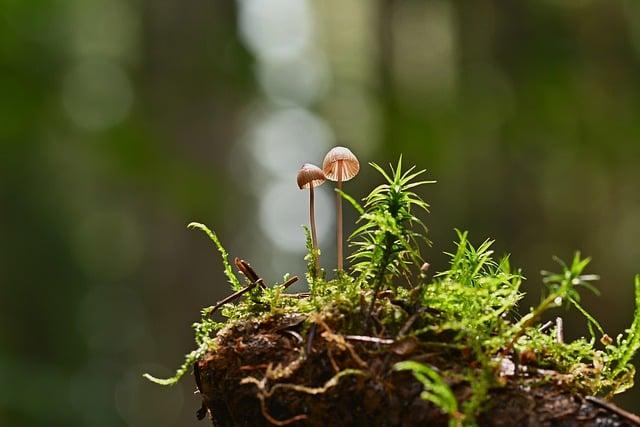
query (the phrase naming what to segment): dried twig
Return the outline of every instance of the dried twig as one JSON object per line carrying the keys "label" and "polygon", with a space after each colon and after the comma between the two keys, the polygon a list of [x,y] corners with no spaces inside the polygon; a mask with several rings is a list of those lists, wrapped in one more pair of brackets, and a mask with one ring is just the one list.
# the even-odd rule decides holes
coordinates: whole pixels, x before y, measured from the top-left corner
{"label": "dried twig", "polygon": [[285,293],[280,296],[286,297],[302,299],[310,297],[310,293],[308,292],[301,292],[303,293],[289,294]]}
{"label": "dried twig", "polygon": [[[252,283],[258,283],[261,279],[249,263],[243,260],[236,257],[234,260],[234,263],[240,272]],[[260,284],[260,288],[266,289],[266,286],[263,280]]]}
{"label": "dried twig", "polygon": [[297,282],[299,280],[298,276],[294,276],[290,278],[285,282],[282,284],[283,288],[286,289],[290,286]]}
{"label": "dried twig", "polygon": [[564,343],[563,323],[563,319],[561,317],[557,317],[556,320],[556,341],[561,344]]}
{"label": "dried twig", "polygon": [[394,344],[394,340],[375,337],[370,336],[350,335],[343,336],[346,340],[355,341],[374,343],[388,345]]}
{"label": "dried twig", "polygon": [[408,319],[400,330],[398,334],[398,337],[403,337],[409,330],[413,324],[418,318],[420,314],[420,312],[414,314]]}
{"label": "dried twig", "polygon": [[252,283],[246,287],[226,297],[215,304],[211,310],[210,314],[212,314],[216,311],[222,306],[235,300],[239,298],[244,294],[251,290],[257,286],[264,286],[262,279],[258,279],[257,281]]}
{"label": "dried twig", "polygon": [[553,323],[552,321],[548,321],[538,328],[539,332],[543,332],[553,325]]}

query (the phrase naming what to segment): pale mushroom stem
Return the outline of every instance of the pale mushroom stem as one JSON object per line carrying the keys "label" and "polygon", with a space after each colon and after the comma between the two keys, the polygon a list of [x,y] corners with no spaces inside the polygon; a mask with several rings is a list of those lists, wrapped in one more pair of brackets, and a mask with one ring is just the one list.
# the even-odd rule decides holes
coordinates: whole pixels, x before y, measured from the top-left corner
{"label": "pale mushroom stem", "polygon": [[319,258],[317,255],[318,246],[316,229],[314,209],[314,190],[313,181],[310,184],[310,220],[312,239],[312,244],[314,252],[315,263],[316,271],[316,275],[319,271]]}
{"label": "pale mushroom stem", "polygon": [[[339,191],[337,195],[337,245],[338,271],[343,271],[343,238],[342,215],[342,197]],[[338,161],[338,177],[337,186],[338,190],[342,192],[343,161]]]}

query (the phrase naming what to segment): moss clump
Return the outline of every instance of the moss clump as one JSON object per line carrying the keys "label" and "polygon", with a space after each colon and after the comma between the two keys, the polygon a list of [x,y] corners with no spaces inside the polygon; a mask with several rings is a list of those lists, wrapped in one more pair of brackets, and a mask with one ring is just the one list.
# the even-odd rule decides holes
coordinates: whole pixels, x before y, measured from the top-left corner
{"label": "moss clump", "polygon": [[[285,422],[270,415],[268,402],[277,389],[290,394],[323,395],[330,389],[374,378],[405,378],[410,375],[426,405],[447,416],[450,425],[474,425],[488,407],[487,397],[492,389],[562,383],[565,390],[606,397],[624,391],[633,384],[634,367],[629,362],[640,346],[640,276],[636,277],[636,313],[631,329],[613,341],[606,335],[599,324],[580,304],[580,289],[592,289],[596,276],[584,273],[590,260],[577,253],[568,265],[560,261],[560,273],[544,273],[546,294],[539,305],[521,317],[516,308],[523,295],[520,289],[523,277],[520,271],[511,267],[508,256],[496,259],[491,248],[493,241],[487,240],[474,247],[466,232],[459,232],[448,270],[427,276],[419,248],[428,243],[427,229],[416,215],[429,207],[413,190],[432,181],[419,181],[424,171],[402,170],[402,160],[388,172],[374,164],[385,180],[360,203],[342,193],[360,214],[357,229],[350,238],[352,268],[330,280],[315,267],[319,252],[313,248],[307,231],[309,293],[289,294],[286,288],[293,280],[285,276],[282,283],[266,287],[246,263],[236,262],[245,277],[245,288],[234,272],[216,235],[202,224],[189,225],[207,232],[222,255],[228,281],[241,299],[203,309],[201,321],[195,324],[197,349],[188,355],[185,362],[173,378],[161,380],[145,375],[151,380],[165,385],[174,383],[194,365],[201,368],[244,352],[249,344],[261,355],[261,363],[236,364],[234,382],[250,386],[265,419],[274,424],[301,421],[314,412],[304,405],[291,404],[310,414],[293,415]],[[561,306],[573,307],[585,316],[592,337],[565,343],[556,329],[540,327],[542,314]],[[289,333],[288,343],[273,337],[272,329]],[[226,322],[216,322],[210,317],[219,307]],[[250,337],[262,336],[265,353]],[[209,402],[216,401],[209,390]]]}

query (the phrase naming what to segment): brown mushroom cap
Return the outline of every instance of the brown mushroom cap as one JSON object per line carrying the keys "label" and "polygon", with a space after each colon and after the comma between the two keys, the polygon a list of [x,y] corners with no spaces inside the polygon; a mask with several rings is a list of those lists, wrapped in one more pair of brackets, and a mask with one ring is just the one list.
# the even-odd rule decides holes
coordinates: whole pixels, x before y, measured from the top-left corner
{"label": "brown mushroom cap", "polygon": [[299,171],[297,175],[297,183],[300,189],[308,189],[312,184],[314,188],[323,184],[326,178],[322,170],[318,167],[314,165],[310,164],[304,164]]}
{"label": "brown mushroom cap", "polygon": [[325,157],[323,163],[323,170],[326,178],[333,181],[339,181],[338,172],[338,162],[343,161],[342,174],[341,181],[348,181],[358,174],[360,167],[359,162],[355,155],[347,148],[338,146],[331,149]]}

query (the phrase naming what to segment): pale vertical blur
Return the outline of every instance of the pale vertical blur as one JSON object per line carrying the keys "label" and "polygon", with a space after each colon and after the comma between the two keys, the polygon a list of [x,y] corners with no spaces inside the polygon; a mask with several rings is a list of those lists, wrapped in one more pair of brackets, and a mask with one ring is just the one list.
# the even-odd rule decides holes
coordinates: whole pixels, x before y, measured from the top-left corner
{"label": "pale vertical blur", "polygon": [[[253,161],[244,168],[252,171],[250,175],[257,198],[258,214],[254,219],[258,221],[263,243],[254,249],[269,253],[270,262],[262,267],[262,273],[272,278],[287,272],[303,275],[304,263],[292,266],[290,261],[297,257],[300,261],[304,257],[305,243],[302,225],[308,223],[308,193],[297,190],[295,179],[297,170],[305,163],[321,164],[324,154],[335,142],[335,136],[329,124],[317,111],[331,87],[331,71],[320,38],[314,3],[308,0],[238,0],[240,38],[255,57],[254,73],[260,89],[253,103],[254,107],[247,112],[245,135],[243,139],[243,155]],[[326,241],[333,223],[333,216],[328,207],[331,201],[328,185],[318,189],[317,219],[319,241]],[[252,257],[262,258],[260,252],[251,252]]]}

